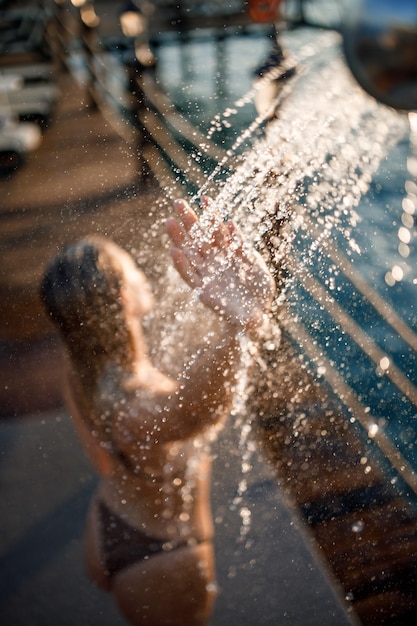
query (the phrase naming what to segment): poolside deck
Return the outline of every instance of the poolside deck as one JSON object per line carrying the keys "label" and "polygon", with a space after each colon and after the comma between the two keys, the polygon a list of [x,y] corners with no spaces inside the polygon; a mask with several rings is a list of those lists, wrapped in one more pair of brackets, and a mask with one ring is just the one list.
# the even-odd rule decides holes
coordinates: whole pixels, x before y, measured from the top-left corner
{"label": "poolside deck", "polygon": [[[35,563],[40,535],[45,537],[42,549],[46,549],[45,529],[64,527],[69,544],[62,545],[59,536],[43,555],[48,580],[52,581],[55,560],[74,578],[71,593],[76,597],[85,583],[81,569],[80,531],[86,503],[94,482],[69,434],[59,442],[53,429],[58,420],[68,423],[59,392],[61,356],[58,340],[46,321],[37,298],[37,285],[47,259],[65,242],[92,231],[113,236],[123,247],[132,248],[167,207],[156,203],[162,194],[155,179],[138,180],[135,154],[99,113],[88,108],[86,96],[68,75],[60,81],[61,96],[55,119],[45,134],[41,147],[12,179],[0,181],[2,268],[0,278],[0,309],[1,323],[0,365],[4,376],[0,397],[3,439],[19,442],[15,451],[7,452],[3,478],[15,507],[14,549],[6,552],[5,564],[9,566],[17,555],[23,563],[28,552],[32,557],[31,566],[22,580],[18,564],[14,572],[13,602],[18,601],[20,588],[27,584],[41,590],[43,575]],[[339,599],[340,587],[364,625],[414,624],[417,613],[416,581],[417,563],[416,550],[417,522],[405,499],[398,498],[356,433],[348,427],[323,389],[315,388],[313,393],[299,399],[299,413],[290,421],[281,405],[270,405],[260,426],[260,436],[270,454],[279,488],[261,463],[253,485],[252,498],[264,507],[256,530],[269,536],[278,536],[283,523],[287,529],[267,560],[267,547],[258,546],[255,561],[263,563],[262,581],[274,581],[275,600],[270,602],[270,611],[293,611],[302,593],[304,613],[293,613],[291,624],[346,623],[351,619]],[[44,435],[48,454],[56,464],[54,441],[65,457],[62,472],[69,477],[70,487],[62,507],[61,485],[55,480],[43,491],[37,487],[30,499],[31,514],[37,520],[34,527],[23,520],[26,500],[18,501],[14,490],[30,489],[38,480],[49,485],[49,470],[43,461],[39,475],[39,458],[31,442],[42,445]],[[280,366],[294,373],[288,393],[300,382],[296,354],[287,353]],[[296,430],[293,421],[314,407],[309,420]],[[294,536],[287,533],[299,514],[305,521]],[[35,611],[52,616],[42,597]],[[294,514],[280,494],[285,493],[294,503],[299,513]],[[74,457],[82,469],[83,479],[72,473]],[[276,523],[268,528],[268,509],[277,512]],[[311,547],[309,537],[314,537],[322,552],[320,558]],[[232,523],[225,535],[231,541],[238,529]],[[100,593],[94,597],[94,606],[107,606]],[[75,526],[69,528],[66,516],[73,513]],[[216,480],[221,483],[228,471],[219,470]],[[235,624],[254,624],[240,615]],[[297,555],[295,568],[290,565],[293,558],[286,545]],[[22,474],[27,453],[33,460]],[[278,586],[283,584],[288,598],[278,594]],[[219,516],[224,513],[224,503],[217,501]],[[225,569],[231,553],[226,551],[223,561]],[[59,561],[60,551],[66,549],[65,561]],[[62,587],[58,602],[66,603]],[[153,272],[152,264],[144,258],[148,271]],[[315,408],[326,405],[326,415]],[[233,483],[227,484],[228,493],[233,493]],[[164,254],[164,249],[155,248],[156,254]],[[266,484],[267,496],[259,490]],[[308,616],[309,602],[315,607]],[[333,574],[328,579],[327,564]]]}

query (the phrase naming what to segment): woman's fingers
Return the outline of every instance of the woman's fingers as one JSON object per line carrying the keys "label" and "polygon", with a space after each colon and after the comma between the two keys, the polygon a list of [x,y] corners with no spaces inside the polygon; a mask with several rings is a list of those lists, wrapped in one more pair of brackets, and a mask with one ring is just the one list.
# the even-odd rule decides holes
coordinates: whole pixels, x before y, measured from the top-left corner
{"label": "woman's fingers", "polygon": [[203,217],[200,221],[201,231],[206,234],[206,241],[210,241],[210,248],[216,247],[223,250],[229,245],[229,231],[228,224],[223,221],[219,212],[215,209],[210,211],[206,218],[205,211],[212,205],[213,201],[209,196],[201,196],[201,205],[203,212]]}
{"label": "woman's fingers", "polygon": [[173,260],[174,266],[177,271],[180,275],[183,280],[192,288],[198,288],[201,286],[202,282],[201,278],[197,272],[194,265],[190,261],[186,254],[181,250],[177,248],[173,247],[170,251]]}
{"label": "woman's fingers", "polygon": [[[199,219],[194,211],[185,200],[179,199],[174,201],[174,209],[177,216],[166,219],[166,229],[175,247],[181,248],[186,247],[193,248],[195,252],[205,257],[212,253],[216,249],[222,249],[227,246],[228,232],[217,212],[210,212]],[[208,197],[204,196],[201,203],[204,210],[208,207],[211,201]]]}
{"label": "woman's fingers", "polygon": [[249,276],[265,268],[257,267],[259,263],[252,249],[247,249],[244,243],[243,236],[238,226],[232,221],[224,223],[216,210],[206,210],[213,202],[205,195],[201,201],[202,206],[206,211],[199,219],[194,211],[185,200],[175,200],[174,205],[176,217],[168,218],[166,222],[166,229],[176,250],[171,251],[175,266],[185,281],[190,285],[194,286],[199,285],[205,275],[215,276],[220,267],[223,273],[228,267],[232,271],[247,271]]}
{"label": "woman's fingers", "polygon": [[173,206],[177,216],[179,222],[186,232],[189,232],[192,227],[198,220],[197,216],[193,210],[184,199],[178,199],[174,201]]}
{"label": "woman's fingers", "polygon": [[177,217],[170,217],[167,219],[165,224],[166,230],[175,248],[182,249],[189,247],[192,240],[190,237],[189,232],[198,219],[195,213],[185,200],[179,199],[174,201],[173,206]]}
{"label": "woman's fingers", "polygon": [[185,234],[180,224],[177,219],[171,217],[166,220],[166,230],[172,242],[177,248],[181,248],[185,244],[186,238]]}

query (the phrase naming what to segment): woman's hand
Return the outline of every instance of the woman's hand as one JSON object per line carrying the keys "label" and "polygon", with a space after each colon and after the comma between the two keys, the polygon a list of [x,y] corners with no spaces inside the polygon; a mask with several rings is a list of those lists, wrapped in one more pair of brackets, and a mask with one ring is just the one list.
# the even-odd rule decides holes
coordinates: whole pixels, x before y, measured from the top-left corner
{"label": "woman's hand", "polygon": [[[171,254],[175,266],[180,275],[189,286],[199,292],[199,298],[202,303],[216,312],[229,323],[251,330],[261,325],[264,313],[269,312],[275,290],[274,280],[260,255],[251,247],[245,243],[242,234],[236,225],[231,221],[224,223],[216,212],[207,212],[200,220],[185,200],[175,200],[174,205],[176,217],[167,219],[166,227],[173,244]],[[207,209],[210,203],[208,198],[203,198],[203,203]]]}

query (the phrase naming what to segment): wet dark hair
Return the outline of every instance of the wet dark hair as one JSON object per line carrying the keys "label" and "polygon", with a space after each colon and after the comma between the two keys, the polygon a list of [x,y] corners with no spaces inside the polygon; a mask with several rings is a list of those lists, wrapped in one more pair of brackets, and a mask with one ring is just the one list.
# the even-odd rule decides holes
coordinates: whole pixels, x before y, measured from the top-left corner
{"label": "wet dark hair", "polygon": [[47,313],[60,332],[71,359],[81,378],[95,380],[107,361],[129,368],[133,359],[133,339],[128,328],[120,296],[124,278],[121,256],[128,254],[111,241],[99,236],[89,236],[71,245],[67,246],[54,257],[46,269],[40,287],[40,296]]}

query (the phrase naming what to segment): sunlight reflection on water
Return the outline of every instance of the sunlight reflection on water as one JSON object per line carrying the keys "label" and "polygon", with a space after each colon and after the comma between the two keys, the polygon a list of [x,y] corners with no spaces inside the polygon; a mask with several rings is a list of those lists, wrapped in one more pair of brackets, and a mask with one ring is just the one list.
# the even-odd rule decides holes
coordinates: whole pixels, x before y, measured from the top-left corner
{"label": "sunlight reflection on water", "polygon": [[[408,171],[410,125],[407,117],[378,104],[354,83],[342,57],[339,36],[333,32],[322,33],[302,29],[281,35],[284,48],[300,61],[275,117],[263,133],[262,123],[247,131],[248,120],[256,118],[251,82],[247,78],[268,50],[268,40],[253,42],[253,53],[244,55],[251,63],[242,63],[246,80],[240,79],[239,70],[234,75],[233,60],[242,58],[229,52],[230,64],[226,63],[229,91],[226,99],[200,97],[197,71],[195,83],[181,94],[172,82],[171,97],[181,105],[182,97],[189,103],[192,92],[207,106],[187,104],[187,113],[206,119],[213,106],[212,124],[204,128],[210,137],[233,147],[227,155],[236,170],[224,179],[223,171],[213,171],[208,183],[194,195],[194,200],[207,188],[215,197],[213,208],[225,219],[232,217],[238,221],[247,236],[285,276],[285,300],[293,317],[305,325],[316,347],[315,372],[319,377],[327,374],[320,355],[327,357],[360,396],[367,410],[386,422],[385,431],[413,464],[417,461],[408,440],[404,447],[399,416],[411,423],[415,411],[412,386],[410,400],[389,379],[395,364],[408,376],[415,371],[415,351],[385,323],[385,319],[366,302],[367,292],[352,286],[343,269],[343,262],[365,280],[413,327],[416,323],[414,308],[414,223],[406,188],[413,193],[413,182]],[[203,62],[194,49],[193,62],[196,68]],[[235,160],[236,147],[244,156]],[[341,313],[334,319],[339,306]]]}

